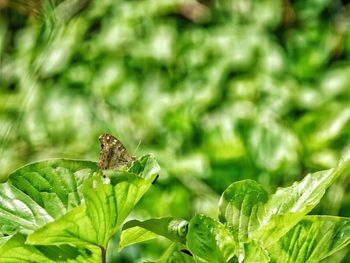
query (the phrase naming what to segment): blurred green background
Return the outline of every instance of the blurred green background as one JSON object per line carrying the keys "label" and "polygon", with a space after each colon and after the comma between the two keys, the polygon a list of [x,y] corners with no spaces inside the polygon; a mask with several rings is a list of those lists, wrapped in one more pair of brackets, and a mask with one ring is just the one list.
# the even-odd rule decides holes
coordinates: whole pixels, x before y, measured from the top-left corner
{"label": "blurred green background", "polygon": [[[0,177],[3,181],[11,171],[28,162],[50,158],[73,158],[97,160],[99,152],[98,136],[103,132],[109,132],[121,140],[133,155],[140,156],[144,153],[154,152],[162,168],[161,177],[140,203],[132,216],[138,218],[173,216],[188,218],[199,212],[213,216],[217,215],[217,202],[222,191],[232,182],[247,178],[255,179],[271,192],[279,186],[286,186],[310,172],[333,167],[350,146],[350,2],[337,0],[260,0],[204,0],[199,2],[186,0],[101,0],[97,1],[79,0],[0,0]],[[341,178],[329,191],[314,213],[350,216],[349,178]],[[116,250],[118,235],[110,243],[109,262],[141,262],[141,258],[157,258],[167,246],[165,239],[131,247],[120,253]],[[350,257],[344,249],[326,262],[350,262]]]}

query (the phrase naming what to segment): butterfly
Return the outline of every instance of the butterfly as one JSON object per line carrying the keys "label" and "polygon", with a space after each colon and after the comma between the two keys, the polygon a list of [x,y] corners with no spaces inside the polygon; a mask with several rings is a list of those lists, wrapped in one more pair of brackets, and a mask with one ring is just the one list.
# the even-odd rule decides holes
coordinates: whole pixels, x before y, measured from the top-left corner
{"label": "butterfly", "polygon": [[[124,166],[130,166],[132,162],[136,159],[135,157],[130,155],[125,147],[118,139],[111,135],[106,133],[100,134],[99,140],[101,144],[101,148],[98,167],[103,171],[104,170],[113,169],[117,170]],[[155,183],[159,176],[158,174],[154,180],[153,180],[152,184]]]}
{"label": "butterfly", "polygon": [[125,147],[118,139],[111,135],[106,133],[100,134],[99,140],[101,144],[101,148],[98,167],[102,170],[113,169],[117,170],[124,166],[130,166],[132,162],[136,159],[135,157],[130,155]]}

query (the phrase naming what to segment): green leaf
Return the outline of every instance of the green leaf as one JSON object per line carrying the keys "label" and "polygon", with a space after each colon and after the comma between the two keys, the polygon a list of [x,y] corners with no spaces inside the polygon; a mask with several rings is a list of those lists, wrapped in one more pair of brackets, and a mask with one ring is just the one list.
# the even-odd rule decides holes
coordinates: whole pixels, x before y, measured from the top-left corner
{"label": "green leaf", "polygon": [[[134,174],[127,171],[109,171],[105,174],[109,177],[103,179],[100,175],[91,177],[84,182],[82,193],[86,204],[75,208],[54,222],[50,223],[28,236],[28,241],[30,244],[43,245],[58,245],[67,243],[78,245],[86,245],[91,244],[106,248],[109,240],[118,229],[130,212],[140,199],[150,187],[159,170],[157,165],[153,167],[156,163],[152,156],[148,155],[141,158],[142,162],[134,162],[139,166],[138,170],[139,174]],[[145,172],[141,168],[155,173]]]}
{"label": "green leaf", "polygon": [[83,197],[81,191],[82,185],[84,181],[97,171],[97,166],[95,162],[60,159],[35,163],[23,167],[11,174],[9,180],[11,184],[28,195],[46,210],[53,218],[63,215],[69,208],[79,206]]}
{"label": "green leaf", "polygon": [[0,196],[1,200],[0,207],[0,211],[1,233],[8,234],[9,228],[13,232],[17,231],[26,234],[31,232],[61,216],[72,208],[80,205],[82,198],[81,188],[83,181],[91,176],[97,169],[96,163],[87,161],[63,160],[51,160],[30,164],[19,169],[12,173],[6,183],[0,184]]}
{"label": "green leaf", "polygon": [[[245,243],[244,246],[244,253],[245,251],[244,257],[240,257],[239,260],[240,258],[239,262],[256,263],[254,262],[265,263],[271,262],[270,261],[269,253],[258,243],[253,240],[248,243]],[[244,262],[243,260],[244,258]]]}
{"label": "green leaf", "polygon": [[119,245],[120,249],[132,244],[156,238],[156,237],[161,236],[168,238],[172,241],[183,244],[187,243],[185,238],[187,233],[188,222],[186,220],[169,217],[164,217],[166,218],[152,219],[144,221],[132,220],[124,224]]}
{"label": "green leaf", "polygon": [[104,183],[100,175],[87,180],[84,184],[83,189],[84,198],[87,209],[86,208],[86,213],[90,220],[92,226],[95,231],[93,235],[96,239],[92,242],[102,247],[106,248],[109,240],[116,230],[117,224],[117,218],[118,214],[116,198],[113,187],[110,183]]}
{"label": "green leaf", "polygon": [[293,262],[298,263],[309,262],[307,263],[318,262],[346,246],[350,243],[350,219],[348,218],[335,217],[331,216],[307,216],[294,227],[276,243],[272,247],[268,249],[273,260],[277,263]]}
{"label": "green leaf", "polygon": [[261,206],[258,212],[258,218],[260,226],[258,230],[250,236],[254,239],[257,239],[264,243],[265,247],[272,245],[275,242],[295,225],[319,203],[327,188],[331,185],[334,180],[342,174],[349,172],[350,159],[346,158],[340,162],[336,168],[307,175],[302,181],[294,183],[291,187],[283,188],[278,189],[276,193],[271,196],[265,205]]}
{"label": "green leaf", "polygon": [[190,251],[197,262],[204,263],[216,263],[228,262],[234,258],[235,254],[236,246],[237,246],[233,236],[227,228],[222,224],[218,221],[206,216],[202,215],[195,215],[191,220],[189,224],[188,232],[187,237],[187,246]]}
{"label": "green leaf", "polygon": [[33,246],[25,245],[25,235],[17,234],[0,247],[0,262],[6,263],[11,262],[17,263],[26,262],[46,262],[50,263],[55,261],[49,259],[43,254]]}
{"label": "green leaf", "polygon": [[159,237],[159,235],[144,228],[135,226],[129,229],[123,230],[121,234],[119,245],[119,250],[121,250],[127,246],[138,243],[154,239],[158,237]]}
{"label": "green leaf", "polygon": [[102,261],[102,257],[101,248],[94,246],[84,246],[84,247],[65,245],[60,246],[34,246],[49,259],[53,260],[55,262],[66,262],[77,263],[82,262],[80,263],[89,262],[94,263]]}
{"label": "green leaf", "polygon": [[27,238],[27,243],[34,245],[53,245],[72,244],[80,246],[84,246],[93,244],[96,245],[98,240],[97,233],[88,216],[86,212],[86,206],[80,206],[73,209],[69,212],[57,220],[46,225],[31,234]]}
{"label": "green leaf", "polygon": [[248,238],[248,234],[257,228],[259,225],[257,221],[257,212],[259,207],[267,201],[268,195],[261,185],[252,180],[244,180],[231,184],[222,194],[219,203],[219,221],[228,225],[239,242],[246,242]]}
{"label": "green leaf", "polygon": [[146,180],[135,175],[128,174],[125,181],[119,182],[114,188],[114,195],[116,199],[117,207],[118,211],[117,220],[117,227],[119,227],[124,221],[131,211],[141,198],[148,190],[152,184],[153,180],[156,176],[155,174],[152,180]]}
{"label": "green leaf", "polygon": [[196,262],[192,256],[188,254],[189,252],[182,246],[176,243],[172,243],[159,260],[150,262],[150,261],[144,262],[147,263],[196,263]]}
{"label": "green leaf", "polygon": [[259,207],[267,201],[268,195],[261,185],[252,180],[243,180],[232,184],[223,192],[219,204],[219,219],[222,223],[226,223],[230,228],[235,236],[235,238],[238,242],[239,257],[245,258],[244,243],[248,241],[249,236],[248,235],[259,227],[259,223],[257,219],[257,214]]}
{"label": "green leaf", "polygon": [[155,158],[152,154],[147,154],[138,159],[134,161],[132,165],[128,170],[131,173],[137,174],[138,176],[147,180],[151,180],[153,182],[160,171],[160,168]]}
{"label": "green leaf", "polygon": [[26,237],[21,234],[16,234],[5,244],[0,247],[0,262],[6,263],[13,262],[11,263],[40,262],[46,263],[55,262],[75,262],[77,263],[82,262],[95,263],[101,261],[102,256],[100,249],[93,246],[83,247],[61,246],[34,246],[25,244]]}

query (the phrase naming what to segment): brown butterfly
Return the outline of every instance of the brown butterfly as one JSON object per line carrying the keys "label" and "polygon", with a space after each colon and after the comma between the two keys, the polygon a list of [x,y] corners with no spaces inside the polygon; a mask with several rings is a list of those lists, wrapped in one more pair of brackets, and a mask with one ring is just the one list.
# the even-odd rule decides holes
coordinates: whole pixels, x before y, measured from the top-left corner
{"label": "brown butterfly", "polygon": [[129,166],[135,159],[135,157],[130,155],[127,150],[121,142],[113,136],[104,132],[99,138],[101,144],[101,148],[99,160],[99,168],[102,170],[113,169],[117,170],[124,166]]}

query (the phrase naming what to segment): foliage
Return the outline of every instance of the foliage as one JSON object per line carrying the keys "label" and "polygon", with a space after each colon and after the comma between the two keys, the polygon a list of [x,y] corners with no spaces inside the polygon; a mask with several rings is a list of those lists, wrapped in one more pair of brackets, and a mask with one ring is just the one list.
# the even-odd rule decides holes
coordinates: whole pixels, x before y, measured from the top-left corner
{"label": "foliage", "polygon": [[[303,178],[307,173],[333,167],[349,148],[349,110],[350,46],[349,5],[343,1],[237,0],[200,1],[184,0],[147,0],[135,1],[113,0],[53,0],[45,1],[38,17],[36,12],[29,17],[22,13],[23,7],[3,11],[4,3],[0,4],[0,178],[4,182],[12,170],[29,162],[50,158],[80,158],[96,160],[98,149],[96,142],[99,134],[107,131],[116,136],[136,155],[153,152],[163,169],[157,185],[142,199],[131,216],[140,219],[165,216],[188,219],[200,213],[215,217],[219,195],[233,182],[245,179],[257,180],[269,193]],[[345,175],[335,182],[311,214],[350,216],[349,178]],[[168,244],[160,242],[126,248],[121,255],[111,250],[110,261],[115,262],[137,262],[143,257],[156,258]],[[350,262],[345,252],[332,256],[329,262]],[[35,6],[40,0],[2,1],[2,2]],[[118,244],[118,235],[110,241]]]}
{"label": "foliage", "polygon": [[21,168],[12,173],[6,183],[1,184],[0,219],[1,223],[0,244],[0,262],[105,262],[108,242],[121,226],[123,222],[136,204],[149,188],[159,172],[159,167],[152,156],[146,155],[135,161],[128,170],[109,171],[104,178],[98,171],[96,163],[87,161],[57,160],[45,161],[28,165]]}
{"label": "foliage", "polygon": [[[292,186],[278,189],[275,194],[270,195],[254,180],[245,180],[233,183],[223,192],[219,204],[219,220],[200,214],[193,217],[188,221],[168,218],[152,219],[145,221],[130,221],[124,225],[120,244],[121,248],[131,244],[162,236],[170,239],[173,243],[159,262],[186,262],[183,258],[190,262],[213,263],[232,262],[318,262],[350,244],[350,219],[336,216],[307,215],[320,201],[326,190],[335,180],[343,174],[349,172],[350,164],[350,159],[348,158],[339,163],[337,167],[332,169],[309,174],[301,182],[295,182]],[[188,251],[190,255],[183,253],[180,259],[179,254]]]}

